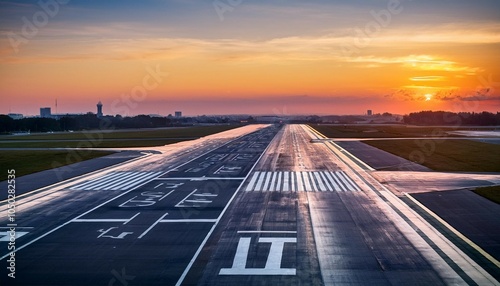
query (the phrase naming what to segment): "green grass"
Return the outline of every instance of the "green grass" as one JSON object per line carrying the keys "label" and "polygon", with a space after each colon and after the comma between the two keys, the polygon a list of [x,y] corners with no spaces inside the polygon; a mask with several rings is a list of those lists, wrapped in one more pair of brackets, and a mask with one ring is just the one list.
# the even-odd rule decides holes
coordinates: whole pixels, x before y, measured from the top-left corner
{"label": "green grass", "polygon": [[500,204],[500,186],[493,186],[491,187],[484,187],[478,188],[474,190],[475,193],[484,197],[498,204]]}
{"label": "green grass", "polygon": [[404,158],[419,163],[436,171],[465,172],[500,172],[500,165],[498,160],[500,157],[500,145],[484,143],[470,140],[460,139],[455,140],[386,140],[362,141],[367,144]]}
{"label": "green grass", "polygon": [[65,147],[72,148],[79,147],[110,148],[133,147],[141,147],[160,146],[193,139],[228,130],[242,126],[240,125],[217,125],[213,126],[200,126],[176,128],[168,128],[149,130],[144,130],[126,131],[122,130],[106,131],[90,131],[69,133],[37,134],[18,136],[4,136],[0,137],[0,148],[56,148]]}
{"label": "green grass", "polygon": [[[458,128],[448,127],[421,127],[401,125],[333,125],[312,125],[312,127],[327,137],[332,138],[391,138],[414,137],[430,137],[441,136],[457,137],[457,135],[449,135],[444,132],[448,131],[469,130],[477,130],[473,128],[466,128],[462,127]],[[492,128],[480,129],[483,130],[493,130]]]}
{"label": "green grass", "polygon": [[146,147],[161,146],[187,140],[179,139],[143,139],[139,140],[130,140],[132,141],[124,140],[94,141],[90,140],[72,141],[52,141],[32,142],[28,141],[24,142],[10,142],[0,141],[0,148],[115,148],[138,147]]}
{"label": "green grass", "polygon": [[18,177],[32,173],[54,168],[54,166],[61,166],[107,155],[114,153],[115,152],[99,151],[74,151],[76,152],[68,151],[0,151],[0,164],[1,168],[0,181],[6,180],[8,175],[7,170],[14,169],[15,171],[16,177]]}

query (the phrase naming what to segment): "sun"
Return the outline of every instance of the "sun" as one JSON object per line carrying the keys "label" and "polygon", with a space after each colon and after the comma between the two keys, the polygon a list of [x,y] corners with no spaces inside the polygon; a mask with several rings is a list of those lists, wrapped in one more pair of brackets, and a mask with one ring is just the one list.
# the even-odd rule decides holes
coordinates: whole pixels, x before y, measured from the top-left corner
{"label": "sun", "polygon": [[430,101],[431,100],[433,95],[429,93],[424,95],[425,99],[425,101]]}

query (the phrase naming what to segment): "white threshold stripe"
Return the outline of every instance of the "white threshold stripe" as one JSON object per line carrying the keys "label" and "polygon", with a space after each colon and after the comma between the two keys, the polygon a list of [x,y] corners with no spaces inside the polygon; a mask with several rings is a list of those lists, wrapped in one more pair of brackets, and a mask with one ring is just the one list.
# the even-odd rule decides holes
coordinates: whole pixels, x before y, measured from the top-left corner
{"label": "white threshold stripe", "polygon": [[347,192],[362,191],[359,187],[345,172],[341,171],[332,172],[326,171],[298,171],[294,172],[286,171],[268,171],[264,172],[256,172],[251,175],[250,183],[246,187],[245,191],[253,191],[264,192],[268,191],[289,192],[287,191],[300,192],[308,191],[315,192],[323,192],[328,191]]}
{"label": "white threshold stripe", "polygon": [[302,172],[295,172],[291,175],[294,176],[295,175],[297,179],[297,188],[293,190],[296,191],[302,192],[304,191],[304,187],[302,177]]}
{"label": "white threshold stripe", "polygon": [[102,183],[108,180],[112,180],[114,178],[123,174],[124,173],[116,172],[115,173],[111,173],[107,174],[102,177],[82,183],[76,185],[71,187],[70,189],[80,189],[93,187]]}
{"label": "white threshold stripe", "polygon": [[277,189],[275,188],[276,182],[277,172],[273,172],[272,174],[272,178],[271,183],[268,190],[270,191],[274,191]]}
{"label": "white threshold stripe", "polygon": [[119,190],[125,190],[132,187],[145,181],[151,181],[151,180],[159,175],[158,173],[154,173],[150,175],[143,176],[141,180],[138,180],[132,181],[132,184],[129,184],[131,183],[130,180],[128,184],[123,187],[119,188]]}
{"label": "white threshold stripe", "polygon": [[289,172],[287,171],[285,171],[283,177],[283,191],[288,193],[290,184],[289,179]]}
{"label": "white threshold stripe", "polygon": [[70,188],[71,189],[87,188],[92,187],[99,184],[104,181],[111,180],[116,177],[121,175],[123,173],[117,172],[113,173],[110,173],[100,178],[94,179],[96,180],[87,181],[83,183],[76,185]]}
{"label": "white threshold stripe", "polygon": [[329,181],[325,173],[326,172],[322,172],[318,174],[321,176],[319,177],[321,177],[324,183],[324,185],[327,191],[334,191],[334,188],[331,186]]}
{"label": "white threshold stripe", "polygon": [[91,181],[90,181],[70,187],[70,189],[93,190],[126,190],[140,184],[146,180],[153,178],[162,174],[162,172],[113,172],[115,173],[104,175],[104,176]]}
{"label": "white threshold stripe", "polygon": [[301,172],[301,176],[303,180],[304,190],[305,191],[313,191],[313,188],[309,180],[309,177],[307,172]]}
{"label": "white threshold stripe", "polygon": [[96,181],[96,184],[93,184],[90,186],[85,187],[84,189],[89,190],[98,190],[108,185],[119,181],[125,179],[131,175],[131,172],[122,172],[117,174],[119,175],[114,177],[110,179],[105,179],[103,180],[98,178]]}
{"label": "white threshold stripe", "polygon": [[277,191],[281,191],[281,184],[282,172],[278,172],[277,181],[276,189]]}
{"label": "white threshold stripe", "polygon": [[155,173],[149,173],[141,174],[137,177],[133,177],[124,182],[112,185],[110,188],[113,189],[121,190],[125,190],[134,186],[141,183],[142,182],[150,179],[156,176],[158,176],[158,173],[154,172]]}
{"label": "white threshold stripe", "polygon": [[340,178],[345,185],[346,187],[346,191],[349,191],[353,189],[353,188],[349,181],[351,179],[348,179],[344,177],[342,172],[336,172],[338,178]]}
{"label": "white threshold stripe", "polygon": [[184,180],[197,181],[216,180],[243,180],[246,178],[242,177],[209,177],[203,176],[201,177],[174,177],[160,178],[160,177],[153,179],[156,181],[160,181],[165,180],[163,181],[174,180]]}
{"label": "white threshold stripe", "polygon": [[347,175],[346,173],[342,172],[341,175],[345,177],[345,178],[349,183],[352,186],[353,190],[357,191],[361,191],[360,190],[356,183],[348,176]]}
{"label": "white threshold stripe", "polygon": [[339,192],[344,191],[344,187],[340,181],[340,180],[336,178],[335,173],[329,172],[325,174],[327,174],[330,181],[331,182],[335,185],[337,191]]}
{"label": "white threshold stripe", "polygon": [[262,186],[265,175],[265,172],[261,172],[259,175],[259,179],[258,180],[255,188],[260,191]]}
{"label": "white threshold stripe", "polygon": [[314,172],[313,174],[316,179],[318,186],[320,191],[324,191],[323,192],[327,190],[324,184],[323,183],[322,178],[320,176],[321,173],[319,172]]}
{"label": "white threshold stripe", "polygon": [[255,172],[252,177],[248,185],[247,186],[246,191],[252,191],[253,188],[257,180],[258,176],[260,172]]}
{"label": "white threshold stripe", "polygon": [[270,172],[266,172],[266,176],[262,190],[263,191],[267,191],[269,186],[270,179],[272,175],[272,173]]}
{"label": "white threshold stripe", "polygon": [[95,189],[107,190],[118,189],[119,189],[120,186],[128,184],[129,182],[133,182],[137,180],[140,180],[143,176],[144,178],[144,174],[139,174],[138,176],[134,176],[134,174],[130,174],[130,175],[125,177],[118,180],[114,180],[113,182],[106,182],[108,183],[103,186]]}

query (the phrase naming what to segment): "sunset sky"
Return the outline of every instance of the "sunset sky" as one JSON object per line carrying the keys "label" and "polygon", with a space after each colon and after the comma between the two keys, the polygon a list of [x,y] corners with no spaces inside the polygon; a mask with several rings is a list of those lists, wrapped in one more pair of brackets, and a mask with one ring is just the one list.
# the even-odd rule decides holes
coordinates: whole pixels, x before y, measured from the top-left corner
{"label": "sunset sky", "polygon": [[57,98],[57,113],[74,113],[95,112],[97,102],[102,100],[104,113],[114,115],[160,114],[166,115],[180,109],[186,115],[220,114],[361,114],[368,110],[403,114],[420,110],[479,111],[500,112],[500,0],[364,0],[345,1],[227,0],[158,0],[142,1],[120,0],[42,0],[38,1],[0,1],[0,113],[39,114],[39,107],[51,107],[54,113]]}

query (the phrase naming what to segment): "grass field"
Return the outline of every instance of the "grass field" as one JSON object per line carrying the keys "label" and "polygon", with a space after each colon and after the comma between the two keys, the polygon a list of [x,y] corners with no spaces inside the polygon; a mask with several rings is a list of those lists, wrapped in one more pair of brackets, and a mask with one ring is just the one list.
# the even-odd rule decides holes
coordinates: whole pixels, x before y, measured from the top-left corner
{"label": "grass field", "polygon": [[[73,148],[77,147],[82,148],[108,148],[160,146],[175,143],[182,141],[190,140],[239,127],[242,125],[216,125],[212,126],[202,126],[140,130],[91,131],[68,133],[37,134],[18,136],[0,136],[0,148]],[[7,179],[7,169],[16,169],[16,177],[36,172],[53,168],[52,163],[57,162],[64,166],[66,161],[66,157],[70,151],[48,151],[0,150],[0,164],[1,168],[0,181]],[[78,152],[80,161],[86,160],[110,154],[114,152],[98,151],[86,151],[84,152]],[[77,163],[73,155],[71,163]]]}
{"label": "grass field", "polygon": [[86,148],[90,147],[101,148],[142,147],[159,146],[197,138],[239,127],[241,125],[217,125],[213,126],[200,126],[176,128],[169,128],[149,130],[142,130],[126,131],[122,130],[110,131],[91,131],[68,133],[37,134],[18,136],[4,136],[0,137],[0,148],[55,148],[66,147],[70,148],[81,147]]}
{"label": "grass field", "polygon": [[474,192],[498,204],[500,204],[500,186],[493,186],[491,187],[484,187],[474,190]]}
{"label": "grass field", "polygon": [[[450,131],[465,130],[475,130],[478,128],[472,128],[462,127],[458,128],[450,127],[422,127],[399,125],[320,125],[310,125],[315,129],[327,137],[332,138],[391,138],[414,137],[421,137],[442,136],[457,137],[457,135],[448,135],[444,132]],[[481,128],[481,130],[493,130],[493,128]]]}
{"label": "grass field", "polygon": [[[0,164],[1,168],[0,181],[3,181],[7,179],[7,170],[11,169],[15,169],[16,173],[16,177],[53,168],[52,164],[57,161],[57,166],[66,165],[68,164],[67,156],[71,151],[0,151]],[[115,152],[97,151],[90,151],[88,152],[78,152],[78,156],[71,156],[71,163],[76,163],[76,159],[82,161],[108,155]]]}
{"label": "grass field", "polygon": [[[436,171],[452,171],[475,172],[500,172],[500,166],[499,162],[500,154],[500,145],[484,143],[470,140],[460,139],[455,140],[443,140],[439,141],[433,140],[387,140],[363,141],[365,143],[388,152],[409,160],[415,158],[417,162]],[[418,153],[423,156],[412,156],[412,154]],[[424,141],[426,145],[421,145]]]}

